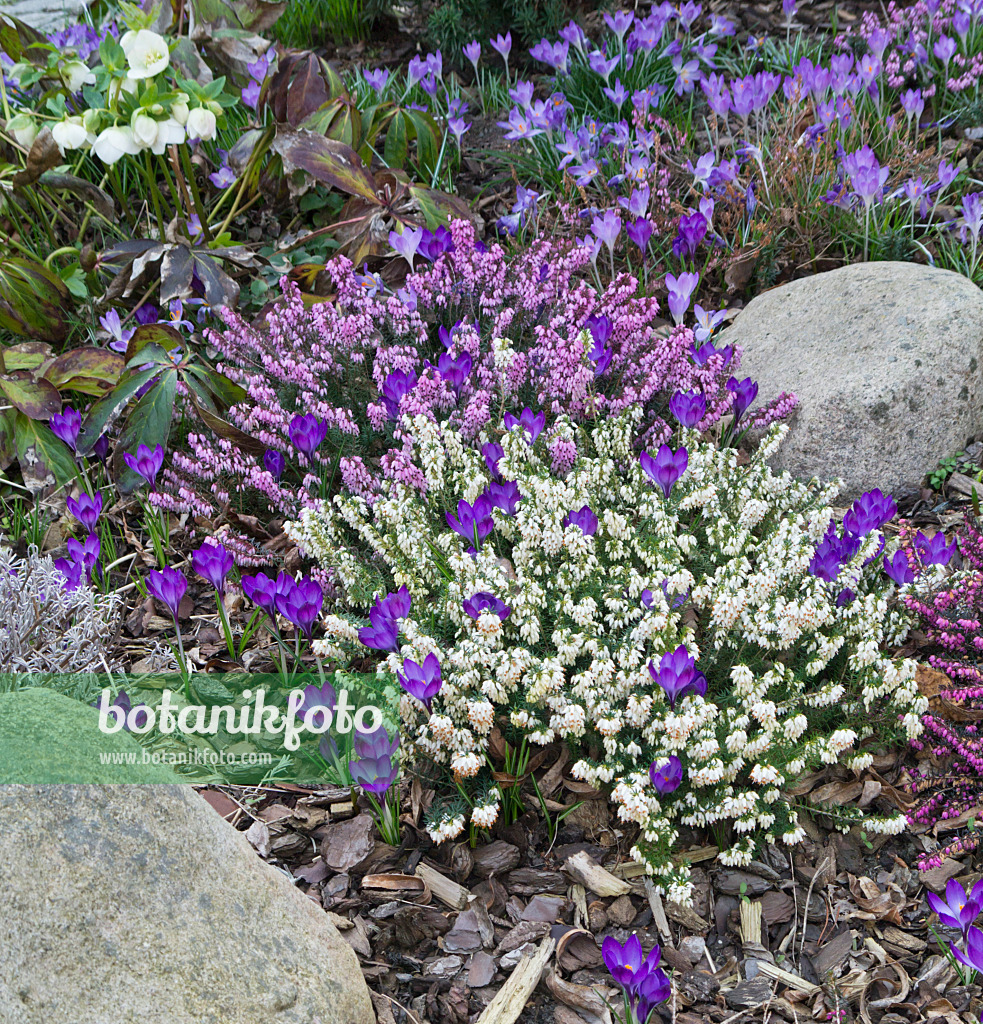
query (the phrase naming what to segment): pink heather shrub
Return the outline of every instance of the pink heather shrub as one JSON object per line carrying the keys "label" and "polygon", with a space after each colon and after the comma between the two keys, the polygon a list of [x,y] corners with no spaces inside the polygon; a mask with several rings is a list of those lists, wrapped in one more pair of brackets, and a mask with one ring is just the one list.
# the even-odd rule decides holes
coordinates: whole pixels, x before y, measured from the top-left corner
{"label": "pink heather shrub", "polygon": [[[941,690],[938,697],[958,706],[960,722],[929,711],[923,718],[924,734],[912,745],[929,761],[929,769],[914,771],[913,790],[919,799],[908,817],[912,824],[929,827],[955,819],[980,805],[983,795],[983,673],[979,667],[983,657],[983,534],[979,523],[968,519],[957,540],[964,570],[938,592],[922,597],[910,595],[904,599],[910,610],[919,614],[928,640],[943,652],[929,657],[929,664],[952,679],[953,687]],[[972,831],[958,834],[934,852],[921,858],[918,868],[925,870],[942,863],[945,859],[975,849],[983,837]]]}
{"label": "pink heather shrub", "polygon": [[[188,434],[188,451],[175,453],[157,504],[212,520],[224,511],[289,518],[327,493],[341,489],[371,501],[383,478],[394,478],[423,491],[424,477],[411,459],[407,415],[447,420],[471,443],[493,418],[528,407],[546,413],[546,432],[561,412],[581,421],[641,405],[645,413],[638,443],[656,447],[670,435],[668,401],[674,392],[696,390],[706,397],[707,412],[699,427],[709,429],[732,408],[733,395],[725,383],[739,366],[740,352],[702,353],[702,366],[693,358],[694,336],[690,328],[665,326],[655,297],[640,297],[637,280],[622,273],[601,293],[582,276],[591,259],[585,249],[564,241],[538,240],[516,255],[476,241],[472,225],[459,220],[450,226],[451,247],[430,264],[417,255],[417,268],[397,294],[384,293],[377,278],[355,274],[348,259],[337,256],[326,268],[337,298],[306,307],[298,288],[284,279],[282,301],[254,325],[227,311],[224,330],[209,333],[220,370],[243,386],[249,399],[228,412],[233,426],[285,458],[286,468],[278,480],[261,453],[248,454],[234,440],[209,431]],[[301,454],[290,441],[290,423],[297,415],[311,415],[327,424],[327,438],[310,457]],[[590,357],[593,339],[583,332],[590,317],[606,317],[611,325],[604,360]],[[253,543],[227,530],[220,534],[242,564],[266,564],[270,557],[254,551]],[[567,471],[577,455],[572,443],[558,437],[550,445],[555,473]],[[753,414],[756,427],[787,414],[795,399],[784,396]],[[457,364],[459,376],[440,364],[440,356]],[[410,389],[389,387],[409,374]]]}

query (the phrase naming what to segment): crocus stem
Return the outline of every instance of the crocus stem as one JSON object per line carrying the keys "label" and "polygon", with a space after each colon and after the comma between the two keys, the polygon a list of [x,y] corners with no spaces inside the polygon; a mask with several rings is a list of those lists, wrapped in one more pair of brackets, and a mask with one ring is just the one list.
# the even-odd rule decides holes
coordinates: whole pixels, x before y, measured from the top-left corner
{"label": "crocus stem", "polygon": [[208,214],[202,202],[197,182],[188,151],[188,146],[182,145],[178,148],[187,182],[190,187],[196,211],[200,221],[204,240],[207,244],[212,238],[208,224]]}
{"label": "crocus stem", "polygon": [[220,592],[216,590],[216,603],[226,642],[228,652],[231,659],[235,661],[235,649],[230,627],[222,596]]}
{"label": "crocus stem", "polygon": [[190,682],[190,674],[188,673],[180,627],[177,615],[173,614],[172,616],[176,637],[179,655],[179,670],[184,684],[185,694],[189,702],[191,701]]}

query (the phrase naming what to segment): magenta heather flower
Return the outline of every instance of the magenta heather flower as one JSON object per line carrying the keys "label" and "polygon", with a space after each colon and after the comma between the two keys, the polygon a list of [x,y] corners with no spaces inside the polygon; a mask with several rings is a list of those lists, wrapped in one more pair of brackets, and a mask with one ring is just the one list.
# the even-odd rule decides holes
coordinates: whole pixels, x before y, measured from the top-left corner
{"label": "magenta heather flower", "polygon": [[214,587],[220,597],[224,596],[226,579],[233,567],[233,558],[230,552],[220,543],[206,542],[192,553],[192,566],[197,573]]}
{"label": "magenta heather flower", "polygon": [[476,620],[487,610],[497,615],[502,622],[511,615],[511,608],[492,594],[487,592],[477,592],[462,602],[463,609],[467,615]]}
{"label": "magenta heather flower", "polygon": [[442,686],[441,667],[438,658],[431,652],[424,660],[422,665],[410,659],[404,660],[402,673],[397,672],[397,681],[408,694],[421,702],[429,714],[431,710],[431,703],[434,696],[438,693]]}
{"label": "magenta heather flower", "polygon": [[127,466],[134,472],[143,478],[152,490],[156,490],[156,478],[163,464],[164,456],[163,447],[159,444],[151,451],[147,445],[140,443],[135,454],[124,453],[123,458]]}
{"label": "magenta heather flower", "polygon": [[685,472],[688,464],[688,451],[684,446],[674,452],[666,445],[662,445],[654,459],[647,451],[642,453],[639,461],[644,472],[663,492],[667,500],[673,487]]}
{"label": "magenta heather flower", "polygon": [[667,795],[675,791],[682,782],[683,774],[682,762],[677,756],[671,755],[665,763],[653,762],[649,770],[649,776],[653,786],[660,795]]}
{"label": "magenta heather flower", "polygon": [[187,591],[187,582],[184,576],[176,569],[166,566],[162,571],[151,571],[146,580],[146,584],[149,594],[168,609],[176,621],[181,601]]}

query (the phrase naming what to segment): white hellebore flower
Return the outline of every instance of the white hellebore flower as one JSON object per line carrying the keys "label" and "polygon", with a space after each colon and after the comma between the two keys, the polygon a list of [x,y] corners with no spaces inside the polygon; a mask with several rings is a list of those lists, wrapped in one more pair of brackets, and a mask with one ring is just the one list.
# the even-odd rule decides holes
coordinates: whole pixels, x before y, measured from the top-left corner
{"label": "white hellebore flower", "polygon": [[187,123],[190,111],[186,99],[182,100],[177,100],[171,104],[170,112],[173,119],[179,124],[183,126]]}
{"label": "white hellebore flower", "polygon": [[74,116],[66,118],[52,127],[52,136],[62,153],[70,150],[79,148],[91,141],[90,134],[83,125],[81,117]]}
{"label": "white hellebore flower", "polygon": [[64,82],[71,93],[76,93],[85,85],[94,85],[96,81],[94,72],[85,64],[78,60],[73,60],[62,65],[60,70]]}
{"label": "white hellebore flower", "polygon": [[173,118],[168,119],[157,123],[157,138],[151,148],[152,152],[158,155],[162,154],[167,146],[184,144],[186,137],[185,128]]}
{"label": "white hellebore flower", "polygon": [[156,143],[158,134],[158,122],[147,114],[141,113],[134,117],[132,127],[134,141],[142,148],[150,148]]}
{"label": "white hellebore flower", "polygon": [[166,40],[158,34],[145,28],[133,34],[127,32],[121,40],[121,45],[125,52],[129,66],[128,79],[145,79],[155,76],[167,68],[169,64],[169,50]]}
{"label": "white hellebore flower", "polygon": [[28,150],[33,143],[38,133],[38,127],[31,117],[25,114],[19,114],[7,121],[7,131],[12,134],[18,144]]}
{"label": "white hellebore flower", "polygon": [[215,113],[203,107],[198,107],[189,112],[186,127],[189,138],[198,138],[205,141],[215,138],[217,126]]}
{"label": "white hellebore flower", "polygon": [[124,155],[137,155],[140,151],[140,146],[134,139],[132,127],[126,126],[113,126],[103,130],[92,145],[92,152],[103,162],[110,165],[115,163]]}

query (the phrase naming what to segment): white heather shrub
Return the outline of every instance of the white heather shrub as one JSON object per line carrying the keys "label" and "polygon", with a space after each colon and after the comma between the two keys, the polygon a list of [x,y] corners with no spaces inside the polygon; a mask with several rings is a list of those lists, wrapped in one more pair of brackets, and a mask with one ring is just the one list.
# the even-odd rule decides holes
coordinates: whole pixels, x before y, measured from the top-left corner
{"label": "white heather shrub", "polygon": [[120,599],[115,595],[101,595],[84,586],[69,592],[64,589],[65,577],[49,557],[41,557],[33,546],[26,559],[16,557],[10,549],[0,546],[0,673],[36,673],[66,675],[81,673],[106,673],[113,667],[106,645],[113,635]]}
{"label": "white heather shrub", "polygon": [[[565,739],[575,751],[574,775],[609,791],[621,817],[641,827],[633,852],[673,900],[688,898],[688,872],[670,860],[679,825],[710,826],[729,838],[724,863],[747,864],[762,841],[793,844],[804,835],[782,790],[809,768],[862,757],[864,746],[900,731],[916,735],[925,705],[914,682],[914,663],[881,652],[904,638],[910,622],[877,558],[882,533],[871,533],[833,587],[808,572],[810,561],[832,518],[833,487],[822,489],[773,474],[767,464],[788,428],[774,426],[748,464],[740,466],[735,451],[704,444],[690,431],[689,466],[667,500],[642,471],[634,444],[638,418],[628,415],[578,429],[561,417],[531,445],[520,427],[499,438],[505,452],[498,469],[524,495],[514,517],[494,509],[495,528],[474,557],[444,519],[461,498],[472,503],[491,481],[484,459],[448,427],[419,417],[413,422],[414,458],[427,479],[425,499],[395,483],[370,506],[360,497],[340,496],[287,528],[309,555],[336,575],[341,596],[319,648],[324,657],[358,650],[357,628],[376,597],[405,584],[413,598],[409,616],[401,622],[400,654],[389,653],[377,672],[390,685],[408,658],[420,664],[433,652],[441,663],[443,684],[428,714],[420,700],[402,695],[403,751],[419,763],[434,762],[471,797],[471,808],[451,807],[430,825],[435,840],[454,838],[469,822],[482,828],[494,820],[487,746],[493,723],[513,748]],[[709,681],[706,696],[686,696],[673,711],[647,666],[683,643]],[[674,792],[660,797],[649,780],[649,765],[679,756],[684,780]],[[576,441],[578,458],[565,478],[552,473],[549,448],[558,433]],[[505,621],[487,611],[476,620],[464,613],[462,600],[489,591],[512,609]],[[593,537],[563,519],[587,504],[601,521]],[[864,820],[867,831],[897,831],[904,825],[901,817]],[[836,598],[844,586],[856,592],[855,600],[838,608]]]}

